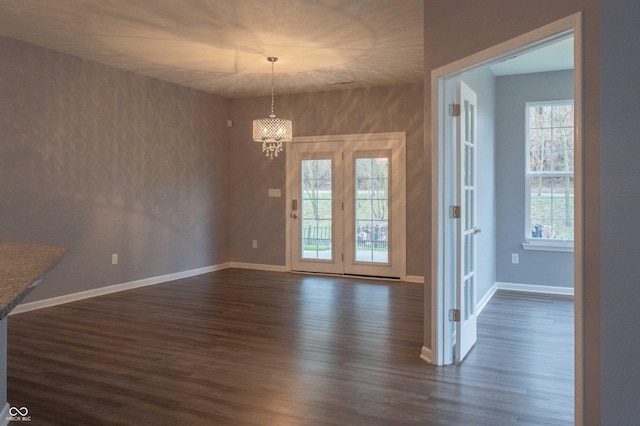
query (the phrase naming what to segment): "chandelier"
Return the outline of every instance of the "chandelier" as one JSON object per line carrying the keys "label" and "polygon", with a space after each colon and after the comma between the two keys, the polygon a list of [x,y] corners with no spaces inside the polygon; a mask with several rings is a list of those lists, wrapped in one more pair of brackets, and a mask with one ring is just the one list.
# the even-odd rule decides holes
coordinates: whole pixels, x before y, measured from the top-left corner
{"label": "chandelier", "polygon": [[264,118],[253,120],[253,140],[257,142],[262,142],[262,150],[268,158],[272,159],[277,156],[283,149],[283,142],[290,142],[292,139],[292,124],[291,120],[277,118],[274,112],[274,63],[278,61],[278,57],[268,57],[267,59],[271,64],[272,69],[271,100],[271,113],[268,118]]}

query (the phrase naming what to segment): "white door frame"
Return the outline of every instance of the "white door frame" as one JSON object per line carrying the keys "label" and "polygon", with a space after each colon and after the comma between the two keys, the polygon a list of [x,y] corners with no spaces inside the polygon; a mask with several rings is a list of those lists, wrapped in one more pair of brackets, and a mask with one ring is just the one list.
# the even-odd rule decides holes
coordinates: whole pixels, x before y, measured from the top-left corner
{"label": "white door frame", "polygon": [[425,277],[431,284],[431,304],[425,306],[425,311],[431,312],[431,348],[423,347],[421,356],[425,361],[438,365],[444,365],[445,353],[444,334],[448,308],[445,304],[444,268],[446,260],[444,245],[444,228],[447,218],[447,206],[443,203],[445,192],[445,181],[444,144],[443,131],[447,111],[444,98],[445,79],[479,67],[500,61],[548,43],[572,33],[574,37],[574,74],[575,154],[574,179],[575,191],[574,282],[575,395],[575,424],[582,424],[584,406],[583,361],[583,261],[584,257],[583,224],[584,213],[583,200],[583,147],[582,132],[583,126],[582,13],[580,12],[530,32],[439,68],[431,71],[431,192],[431,252],[430,277]]}
{"label": "white door frame", "polygon": [[[391,185],[398,185],[400,190],[392,202],[406,207],[406,132],[389,132],[387,133],[352,134],[340,135],[310,136],[294,137],[292,144],[332,142],[336,143],[349,144],[355,148],[366,148],[368,142],[387,141],[392,141],[394,145],[392,162],[400,167],[394,167],[394,178],[397,182]],[[285,271],[292,271],[291,265],[292,247],[291,241],[293,221],[290,208],[293,197],[292,189],[295,163],[292,155],[288,153],[286,157],[286,198],[285,215],[286,219],[285,236]],[[399,216],[395,218],[394,233],[397,239],[398,248],[396,254],[399,267],[399,278],[402,282],[407,280],[406,267],[406,212],[404,211]]]}

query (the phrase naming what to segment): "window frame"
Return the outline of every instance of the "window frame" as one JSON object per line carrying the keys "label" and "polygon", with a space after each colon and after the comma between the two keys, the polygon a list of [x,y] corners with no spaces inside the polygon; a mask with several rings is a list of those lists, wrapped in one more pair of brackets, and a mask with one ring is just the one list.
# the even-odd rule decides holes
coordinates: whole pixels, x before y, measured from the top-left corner
{"label": "window frame", "polygon": [[[575,153],[575,104],[573,99],[561,99],[563,100],[537,101],[526,102],[524,111],[525,121],[525,171],[524,175],[525,179],[525,210],[524,233],[524,241],[522,245],[524,249],[529,250],[573,252],[574,248],[574,239],[568,240],[548,238],[535,238],[531,236],[531,192],[532,182],[534,177],[564,177],[569,176],[573,178],[574,190],[575,188],[575,169],[570,172],[538,172],[532,173],[530,169],[530,157],[531,153],[530,138],[529,113],[531,107],[542,106],[572,105],[574,113],[574,155]],[[574,211],[573,225],[575,231],[575,204]]]}

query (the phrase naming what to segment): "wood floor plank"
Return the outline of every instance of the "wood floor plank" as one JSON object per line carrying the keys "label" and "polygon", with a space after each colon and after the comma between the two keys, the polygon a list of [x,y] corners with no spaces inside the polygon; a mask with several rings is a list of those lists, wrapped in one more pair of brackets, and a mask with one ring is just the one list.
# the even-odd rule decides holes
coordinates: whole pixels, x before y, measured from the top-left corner
{"label": "wood floor plank", "polygon": [[423,333],[423,288],[418,284],[231,269],[162,284],[8,317],[8,403],[28,407],[33,425],[193,425],[341,425],[350,424],[385,425],[410,424],[433,425],[568,425],[573,423],[573,299],[563,296],[546,296],[498,291],[479,317],[479,341],[461,366],[433,367],[418,359]]}

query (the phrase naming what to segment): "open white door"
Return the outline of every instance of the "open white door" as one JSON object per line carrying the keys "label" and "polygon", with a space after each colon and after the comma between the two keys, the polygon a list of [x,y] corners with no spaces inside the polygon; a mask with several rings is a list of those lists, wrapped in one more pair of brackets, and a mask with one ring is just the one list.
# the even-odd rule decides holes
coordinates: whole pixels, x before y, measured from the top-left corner
{"label": "open white door", "polygon": [[457,182],[457,195],[459,210],[455,215],[460,217],[457,221],[457,241],[456,255],[457,261],[456,294],[456,329],[455,362],[460,363],[475,343],[477,338],[476,291],[476,237],[480,230],[476,225],[476,170],[477,148],[476,136],[477,108],[477,95],[462,81],[457,82],[457,105],[459,105],[459,114],[457,120]]}

